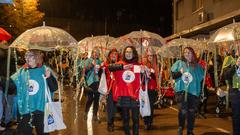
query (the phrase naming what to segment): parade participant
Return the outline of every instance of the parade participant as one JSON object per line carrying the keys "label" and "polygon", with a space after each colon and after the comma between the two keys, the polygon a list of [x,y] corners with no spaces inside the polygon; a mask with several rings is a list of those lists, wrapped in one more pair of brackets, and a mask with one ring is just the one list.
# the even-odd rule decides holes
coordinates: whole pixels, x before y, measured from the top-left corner
{"label": "parade participant", "polygon": [[177,60],[173,65],[171,68],[172,74],[172,76],[175,81],[175,88],[174,86],[176,101],[177,102],[179,111],[178,116],[178,120],[179,126],[178,131],[178,135],[182,135],[185,124],[185,119],[187,116],[187,135],[194,135],[193,131],[194,127],[195,119],[195,114],[197,110],[201,88],[201,81],[203,80],[204,74],[202,67],[198,64],[198,61],[196,55],[194,51],[191,47],[185,47],[183,51],[183,56],[181,60]]}
{"label": "parade participant", "polygon": [[[145,60],[143,64],[146,66],[146,73],[147,77],[146,75],[147,83],[149,84],[147,84],[149,100],[150,101],[151,115],[149,116],[145,116],[144,119],[145,128],[146,130],[150,130],[152,127],[154,111],[154,103],[156,102],[157,98],[157,88],[156,75],[155,70],[153,66],[155,63],[156,65],[156,56],[148,52],[147,56],[146,57],[146,62]],[[144,86],[143,89],[145,88]]]}
{"label": "parade participant", "polygon": [[87,102],[86,100],[85,110],[84,119],[87,120],[87,116],[90,108],[93,102],[94,102],[93,107],[93,120],[96,122],[100,123],[100,121],[97,115],[98,110],[99,106],[99,101],[100,93],[98,92],[99,82],[99,70],[102,63],[102,62],[99,57],[100,57],[100,50],[97,48],[93,48],[91,55],[91,58],[89,58],[83,63],[85,64],[84,69],[85,78],[87,85],[92,89],[86,92],[87,96]]}
{"label": "parade participant", "polygon": [[112,51],[111,49],[108,55],[107,60],[104,64],[104,66],[106,74],[107,83],[108,87],[107,98],[107,107],[106,105],[107,112],[106,110],[107,114],[107,130],[110,132],[114,131],[114,116],[116,108],[116,105],[114,101],[113,100],[112,91],[112,87],[114,84],[112,83],[115,83],[113,79],[112,80],[112,75],[111,75],[112,73],[107,69],[109,68],[107,68],[109,64],[113,64],[117,62],[118,62],[119,57],[118,52],[116,49],[112,49]]}
{"label": "parade participant", "polygon": [[18,126],[18,133],[21,135],[32,135],[32,130],[34,126],[36,129],[37,135],[43,135],[48,134],[43,132],[44,130],[44,111],[46,99],[45,98],[45,88],[43,74],[47,79],[47,83],[51,92],[57,91],[58,87],[57,81],[49,67],[46,67],[43,63],[43,57],[42,53],[36,50],[31,50],[25,53],[26,64],[21,68],[14,74],[11,77],[11,81],[15,82],[14,83],[10,83],[10,85],[15,85],[17,90],[18,106],[18,110],[20,114],[20,120]]}
{"label": "parade participant", "polygon": [[131,109],[133,128],[133,135],[138,135],[139,133],[139,99],[140,79],[140,66],[138,62],[138,54],[135,47],[131,46],[127,46],[124,50],[123,53],[123,57],[121,62],[120,60],[117,64],[109,65],[109,71],[113,71],[113,75],[116,83],[114,84],[113,89],[113,99],[118,102],[117,103],[121,110],[121,115],[123,122],[123,126],[125,134],[126,135],[130,135],[130,128],[129,123],[130,115],[130,111]]}
{"label": "parade participant", "polygon": [[237,58],[236,64],[232,65],[228,65],[230,66],[224,68],[223,71],[223,76],[224,80],[227,80],[229,85],[229,95],[232,107],[232,119],[233,135],[239,135],[240,133],[240,57]]}

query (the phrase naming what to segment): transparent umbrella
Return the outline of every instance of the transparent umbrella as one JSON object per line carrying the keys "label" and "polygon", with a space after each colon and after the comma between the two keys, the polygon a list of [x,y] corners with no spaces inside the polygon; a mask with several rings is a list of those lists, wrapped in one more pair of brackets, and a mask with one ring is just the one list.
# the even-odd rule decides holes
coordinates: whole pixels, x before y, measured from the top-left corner
{"label": "transparent umbrella", "polygon": [[98,47],[101,51],[106,51],[110,44],[110,42],[114,42],[112,41],[116,40],[116,38],[106,35],[101,35],[103,36],[97,36],[87,37],[78,42],[78,48],[80,48],[80,51],[87,52],[89,52],[90,55],[90,53],[94,47]]}
{"label": "transparent umbrella", "polygon": [[217,30],[210,38],[208,42],[208,47],[211,48],[217,47],[227,49],[239,48],[240,40],[240,23],[234,23],[227,25]]}
{"label": "transparent umbrella", "polygon": [[123,36],[121,36],[118,40],[120,41],[116,41],[112,46],[114,46],[118,48],[123,48],[127,46],[125,45],[130,45],[135,46],[139,53],[139,54],[143,55],[142,54],[146,53],[146,51],[157,52],[155,51],[161,47],[166,44],[165,40],[159,35],[155,33],[139,30],[141,31],[134,31],[130,33]]}
{"label": "transparent umbrella", "polygon": [[205,50],[206,50],[206,42],[196,40],[192,39],[180,38],[178,39],[174,39],[171,41],[167,43],[168,44],[164,46],[159,49],[158,53],[161,57],[172,58],[179,58],[182,56],[181,52],[182,54],[182,49],[186,47],[192,47],[197,54],[197,52],[201,52]]}
{"label": "transparent umbrella", "polygon": [[19,36],[10,46],[10,47],[17,48],[28,49],[26,50],[32,49],[36,49],[45,51],[49,51],[54,50],[58,48],[64,48],[71,47],[77,44],[77,41],[67,32],[59,28],[47,26],[42,26],[34,28],[33,28],[26,31]]}

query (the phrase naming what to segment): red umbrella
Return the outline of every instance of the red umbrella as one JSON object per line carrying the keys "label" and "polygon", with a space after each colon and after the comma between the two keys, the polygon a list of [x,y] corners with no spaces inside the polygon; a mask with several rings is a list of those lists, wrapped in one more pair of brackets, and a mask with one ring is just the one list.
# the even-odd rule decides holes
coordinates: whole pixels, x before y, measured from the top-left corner
{"label": "red umbrella", "polygon": [[7,41],[8,40],[12,38],[12,34],[11,36],[7,31],[0,27],[0,41],[3,40]]}

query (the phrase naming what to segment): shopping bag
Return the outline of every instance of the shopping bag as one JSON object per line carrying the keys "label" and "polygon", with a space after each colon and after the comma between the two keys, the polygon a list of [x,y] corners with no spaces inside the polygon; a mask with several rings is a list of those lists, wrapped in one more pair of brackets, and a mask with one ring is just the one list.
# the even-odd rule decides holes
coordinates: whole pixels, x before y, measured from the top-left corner
{"label": "shopping bag", "polygon": [[46,100],[44,114],[44,133],[47,133],[52,132],[56,130],[66,129],[66,126],[63,121],[62,111],[61,102],[61,98],[60,89],[59,92],[59,101],[53,102],[50,95],[50,92],[47,86],[46,79],[44,76],[45,88],[45,98]]}
{"label": "shopping bag", "polygon": [[144,92],[142,89],[142,87],[139,92],[140,107],[140,113],[142,117],[149,116],[151,115],[151,111],[149,99],[148,92],[147,88]]}
{"label": "shopping bag", "polygon": [[105,70],[103,68],[103,70],[99,84],[98,91],[100,93],[104,95],[106,95],[108,90],[106,78]]}

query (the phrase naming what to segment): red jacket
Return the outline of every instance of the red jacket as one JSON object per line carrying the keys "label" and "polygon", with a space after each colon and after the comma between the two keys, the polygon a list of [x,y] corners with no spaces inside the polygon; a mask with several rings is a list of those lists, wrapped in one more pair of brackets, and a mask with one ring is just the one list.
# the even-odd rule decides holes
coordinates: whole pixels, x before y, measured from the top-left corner
{"label": "red jacket", "polygon": [[[140,65],[137,63],[133,63],[134,66],[132,68],[125,70],[126,69],[120,70],[113,72],[114,80],[114,81],[112,88],[114,102],[118,100],[118,97],[125,96],[129,96],[136,100],[140,99],[139,98],[140,80]],[[122,62],[124,66],[127,63]],[[134,70],[135,68],[135,72]]]}

